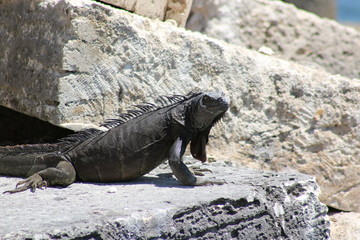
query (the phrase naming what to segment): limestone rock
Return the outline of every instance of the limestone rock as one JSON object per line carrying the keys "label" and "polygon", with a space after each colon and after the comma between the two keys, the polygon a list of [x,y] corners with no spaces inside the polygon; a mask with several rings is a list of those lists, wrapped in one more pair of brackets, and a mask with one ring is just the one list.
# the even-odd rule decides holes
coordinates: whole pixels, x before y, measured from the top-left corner
{"label": "limestone rock", "polygon": [[190,91],[224,91],[231,99],[231,106],[223,122],[213,131],[210,141],[209,153],[220,159],[235,159],[249,167],[278,170],[295,169],[315,176],[322,189],[321,199],[325,203],[339,209],[360,211],[358,196],[360,189],[360,147],[360,110],[359,105],[360,81],[310,68],[253,51],[164,23],[146,18],[93,1],[77,0],[58,1],[52,0],[36,1],[22,0],[0,1],[0,70],[0,104],[50,122],[56,125],[75,126],[82,124],[97,124],[107,118],[113,118],[127,106],[150,100],[161,94],[184,94]]}
{"label": "limestone rock", "polygon": [[334,240],[342,240],[347,239],[356,240],[360,240],[360,213],[352,212],[342,212],[340,213],[336,213],[331,215],[330,217],[331,225],[330,223],[331,228],[330,233],[331,231],[331,239]]}
{"label": "limestone rock", "polygon": [[104,2],[112,5],[129,11],[140,15],[154,19],[164,20],[168,0],[149,1],[145,0],[101,0],[101,2]]}
{"label": "limestone rock", "polygon": [[[299,10],[292,5],[279,1],[257,0],[252,1],[242,0],[226,1],[228,0],[211,0],[207,1],[195,0],[191,12],[191,17],[188,19],[187,28],[194,31],[200,31],[211,37],[224,40],[228,42],[253,49],[257,49],[264,45],[274,50],[278,57],[288,60],[296,61],[302,64],[317,68],[321,67],[334,74],[339,74],[353,78],[360,78],[360,33],[352,28],[341,25],[334,21],[326,19],[322,19],[315,15],[304,11]],[[318,1],[308,1],[310,4]],[[319,4],[323,9],[323,5]]]}
{"label": "limestone rock", "polygon": [[101,0],[101,1],[127,10],[140,15],[154,19],[164,20],[171,20],[169,19],[175,20],[178,26],[184,27],[186,23],[192,4],[192,0],[158,0],[154,1],[142,0]]}
{"label": "limestone rock", "polygon": [[[148,175],[134,182],[113,184],[101,184],[75,183],[66,188],[50,188],[32,193],[30,191],[12,195],[2,194],[0,230],[0,238],[5,240],[30,239],[221,239],[329,239],[329,225],[326,206],[319,202],[317,195],[319,190],[314,178],[298,173],[276,173],[234,168],[220,162],[200,166],[209,169],[214,173],[207,172],[206,175],[224,179],[229,183],[219,186],[184,187],[168,174],[170,170],[166,167]],[[0,192],[12,188],[19,179],[1,177]],[[197,162],[193,167],[198,166]]]}
{"label": "limestone rock", "polygon": [[337,8],[336,7],[336,1],[334,0],[286,0],[282,0],[285,2],[291,3],[295,5],[297,7],[316,14],[320,16],[320,17],[324,17],[332,19],[336,19]]}
{"label": "limestone rock", "polygon": [[171,19],[175,20],[178,24],[178,26],[185,27],[191,8],[193,0],[168,0],[168,3],[166,11],[165,20],[171,20]]}

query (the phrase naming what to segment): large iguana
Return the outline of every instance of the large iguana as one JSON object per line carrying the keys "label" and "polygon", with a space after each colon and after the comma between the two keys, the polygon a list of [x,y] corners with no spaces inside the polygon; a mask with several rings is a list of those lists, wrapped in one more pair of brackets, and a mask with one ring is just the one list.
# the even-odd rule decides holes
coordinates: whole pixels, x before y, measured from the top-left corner
{"label": "large iguana", "polygon": [[88,129],[81,131],[63,139],[54,144],[41,144],[0,147],[0,174],[10,176],[29,177],[19,182],[14,190],[7,191],[7,193],[14,193],[30,189],[34,192],[36,188],[55,185],[68,186],[75,181],[96,182],[115,182],[135,179],[149,172],[168,159],[173,173],[180,182],[185,185],[202,185],[210,183],[209,179],[194,176],[193,174],[182,161],[182,157],[187,146],[190,141],[190,151],[193,157],[202,161],[206,161],[206,147],[210,130],[215,123],[223,117],[229,106],[229,101],[225,98],[223,93],[211,92],[207,93],[192,93],[185,96],[177,95],[159,98],[157,105],[149,103],[135,106],[137,110],[128,110],[127,113],[120,114],[119,118],[107,120],[103,125],[107,130]]}

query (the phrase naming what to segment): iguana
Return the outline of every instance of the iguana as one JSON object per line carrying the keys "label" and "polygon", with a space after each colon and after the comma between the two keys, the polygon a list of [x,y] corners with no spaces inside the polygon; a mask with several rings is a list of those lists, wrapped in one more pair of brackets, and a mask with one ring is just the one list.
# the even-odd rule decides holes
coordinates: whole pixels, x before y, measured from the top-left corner
{"label": "iguana", "polygon": [[43,144],[8,146],[0,147],[0,175],[28,177],[16,184],[16,188],[4,193],[15,193],[29,189],[33,192],[38,188],[55,185],[66,186],[72,184],[75,180],[87,182],[114,182],[127,181],[141,177],[155,168],[168,159],[171,170],[177,179],[184,185],[203,185],[211,183],[209,179],[195,176],[182,161],[182,157],[188,144],[190,143],[190,151],[193,157],[204,162],[207,158],[206,153],[206,145],[208,141],[209,133],[214,124],[223,117],[230,105],[223,93],[213,92],[206,93],[191,93],[187,95],[161,96],[158,100],[158,104],[148,103],[137,105],[133,109],[119,115],[117,119],[106,120],[102,125],[107,130],[89,129],[83,130],[60,140],[54,144]]}

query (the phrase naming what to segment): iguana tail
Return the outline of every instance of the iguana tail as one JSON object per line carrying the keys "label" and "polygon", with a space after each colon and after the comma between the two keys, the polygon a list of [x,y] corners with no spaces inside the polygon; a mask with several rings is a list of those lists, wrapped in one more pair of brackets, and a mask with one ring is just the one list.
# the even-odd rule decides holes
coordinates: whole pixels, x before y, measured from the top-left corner
{"label": "iguana tail", "polygon": [[0,175],[12,176],[27,177],[34,173],[42,170],[49,167],[55,166],[59,162],[53,158],[46,157],[52,155],[57,155],[61,151],[63,143],[59,143],[57,144],[44,144],[24,145],[10,146],[0,147]]}
{"label": "iguana tail", "polygon": [[0,175],[27,177],[37,172],[47,168],[56,167],[60,161],[67,160],[63,157],[65,152],[70,150],[83,141],[93,136],[103,133],[104,131],[96,129],[90,128],[81,131],[64,138],[60,139],[58,143],[50,144],[41,144],[21,145],[0,147]]}

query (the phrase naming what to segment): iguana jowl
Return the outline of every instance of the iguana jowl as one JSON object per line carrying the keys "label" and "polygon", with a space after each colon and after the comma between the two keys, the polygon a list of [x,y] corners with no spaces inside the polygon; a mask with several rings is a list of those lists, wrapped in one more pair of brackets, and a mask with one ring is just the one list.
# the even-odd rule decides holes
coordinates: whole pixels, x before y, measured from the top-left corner
{"label": "iguana jowl", "polygon": [[103,125],[109,130],[105,131],[93,129],[84,130],[61,140],[57,143],[51,144],[22,145],[9,147],[0,147],[0,174],[10,176],[29,177],[19,182],[14,190],[6,191],[10,194],[28,189],[34,190],[43,186],[56,185],[68,186],[75,181],[98,182],[115,182],[135,179],[149,172],[168,159],[173,173],[179,181],[185,185],[203,185],[212,182],[207,179],[194,176],[182,161],[182,157],[188,144],[190,143],[190,151],[193,157],[202,161],[206,161],[206,147],[210,130],[215,123],[223,117],[229,106],[229,101],[225,98],[223,93],[211,92],[207,93],[193,93],[186,96],[177,95],[169,97],[159,97],[159,105],[148,103],[141,105],[136,105],[137,110],[132,110],[120,115],[118,119],[107,120]]}

